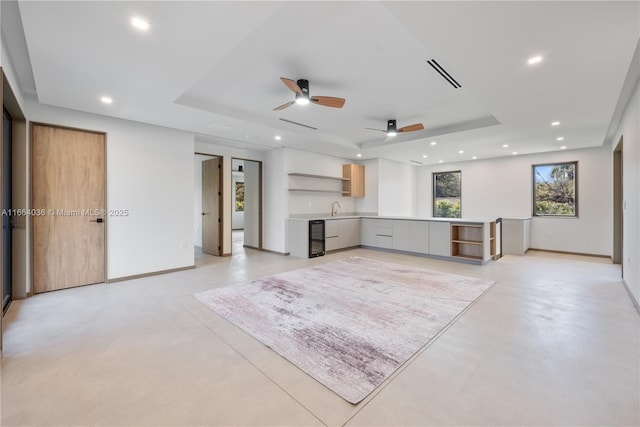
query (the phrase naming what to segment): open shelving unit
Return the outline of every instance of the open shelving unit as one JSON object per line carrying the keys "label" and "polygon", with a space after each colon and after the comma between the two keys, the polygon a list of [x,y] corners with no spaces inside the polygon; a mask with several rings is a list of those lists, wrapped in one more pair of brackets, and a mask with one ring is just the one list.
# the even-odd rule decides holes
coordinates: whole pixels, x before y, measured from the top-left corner
{"label": "open shelving unit", "polygon": [[451,223],[451,256],[470,260],[483,262],[494,257],[496,252],[495,231],[495,222],[490,222],[487,231],[484,223]]}
{"label": "open shelving unit", "polygon": [[351,180],[347,178],[330,176],[301,173],[289,173],[289,177],[296,177],[311,180],[308,182],[316,181],[323,182],[321,181],[332,182],[337,182],[341,183],[337,186],[329,188],[318,188],[318,186],[310,185],[308,187],[294,188],[289,188],[289,192],[323,193],[328,194],[334,194],[347,195],[349,192],[343,189],[343,183]]}

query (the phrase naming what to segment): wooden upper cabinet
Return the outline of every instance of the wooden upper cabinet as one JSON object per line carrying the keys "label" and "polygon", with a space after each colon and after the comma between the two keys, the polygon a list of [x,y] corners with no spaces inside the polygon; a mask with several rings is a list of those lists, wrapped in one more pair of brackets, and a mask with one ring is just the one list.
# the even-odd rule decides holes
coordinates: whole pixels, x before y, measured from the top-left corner
{"label": "wooden upper cabinet", "polygon": [[363,165],[351,164],[343,165],[343,178],[349,179],[343,183],[345,193],[345,196],[350,197],[364,197],[365,193],[365,169]]}

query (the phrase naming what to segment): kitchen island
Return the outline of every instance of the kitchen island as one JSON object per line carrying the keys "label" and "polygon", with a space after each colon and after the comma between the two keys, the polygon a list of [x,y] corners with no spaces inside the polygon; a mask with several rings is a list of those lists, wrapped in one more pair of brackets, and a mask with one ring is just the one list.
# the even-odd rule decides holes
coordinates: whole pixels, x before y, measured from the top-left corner
{"label": "kitchen island", "polygon": [[309,257],[309,239],[308,224],[310,220],[325,220],[325,252],[361,247],[477,264],[484,264],[496,256],[496,236],[495,221],[445,218],[419,218],[348,214],[335,216],[307,215],[289,218],[289,246],[291,255],[305,258]]}

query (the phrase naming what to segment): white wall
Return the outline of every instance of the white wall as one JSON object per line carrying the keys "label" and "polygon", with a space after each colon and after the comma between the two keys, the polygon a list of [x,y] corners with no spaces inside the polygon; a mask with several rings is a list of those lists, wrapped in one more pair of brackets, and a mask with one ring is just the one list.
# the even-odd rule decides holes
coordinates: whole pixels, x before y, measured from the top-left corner
{"label": "white wall", "polygon": [[531,248],[611,256],[612,252],[612,184],[612,154],[608,148],[601,147],[588,149],[574,150],[473,161],[450,164],[419,167],[417,173],[418,203],[418,216],[432,217],[432,172],[438,172],[462,170],[462,217],[472,219],[494,219],[498,217],[526,217],[532,215],[532,165],[555,162],[578,161],[578,218],[535,217],[532,221]]}
{"label": "white wall", "polygon": [[360,213],[378,214],[378,194],[379,190],[378,185],[378,169],[379,159],[371,159],[369,160],[361,161],[360,164],[364,165],[365,171],[365,197],[357,199],[356,206],[356,211]]}
{"label": "white wall", "polygon": [[416,167],[408,164],[385,159],[379,159],[378,170],[378,213],[382,216],[416,216]]}
{"label": "white wall", "polygon": [[9,84],[20,107],[24,112],[24,97],[20,89],[15,71],[7,50],[5,44],[4,37],[0,42],[1,49],[0,60],[0,66],[1,66]]}
{"label": "white wall", "polygon": [[288,205],[289,201],[287,186],[287,172],[285,168],[286,158],[286,148],[280,148],[267,152],[264,157],[263,172],[264,177],[263,186],[263,204],[264,208],[263,223],[263,248],[272,251],[279,253],[288,253],[288,236],[286,222],[289,215],[289,209]]}
{"label": "white wall", "polygon": [[[311,214],[330,215],[332,208],[332,203],[337,200],[340,204],[339,213],[356,213],[356,198],[342,196],[339,192],[342,191],[343,182],[338,180],[322,180],[311,178],[287,176],[288,180],[288,188],[311,188],[325,190],[337,190],[336,194],[331,194],[300,192],[289,192],[289,215]],[[285,169],[287,174],[292,173],[301,173],[333,177],[343,177],[343,164],[353,163],[350,160],[331,156],[313,153],[295,149],[287,148]]]}
{"label": "white wall", "polygon": [[260,163],[252,161],[244,161],[244,168],[245,196],[244,226],[244,245],[255,248],[258,248],[260,244],[259,238],[260,202],[259,188],[260,182]]}
{"label": "white wall", "polygon": [[622,136],[623,140],[623,202],[624,206],[623,213],[623,277],[635,298],[636,303],[640,304],[640,96],[639,81],[636,81],[635,89],[624,112],[620,125],[613,140],[612,148],[614,149]]}
{"label": "white wall", "polygon": [[107,278],[112,279],[190,266],[194,265],[193,238],[193,221],[194,165],[193,161],[194,143],[192,134],[166,128],[47,106],[28,100],[26,104],[26,112],[29,120],[40,122],[103,132],[107,133],[107,209],[128,209],[130,214],[125,217],[107,217]]}

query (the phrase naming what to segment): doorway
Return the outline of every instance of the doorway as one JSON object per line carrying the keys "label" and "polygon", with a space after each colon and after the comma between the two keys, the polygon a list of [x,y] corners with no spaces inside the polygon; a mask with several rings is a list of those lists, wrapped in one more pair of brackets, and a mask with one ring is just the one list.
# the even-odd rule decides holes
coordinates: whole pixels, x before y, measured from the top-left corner
{"label": "doorway", "polygon": [[623,255],[623,212],[624,208],[623,193],[623,138],[621,137],[613,153],[613,182],[614,186],[613,199],[613,255],[612,259],[614,264],[621,264],[624,270]]}
{"label": "doorway", "polygon": [[222,220],[222,171],[223,157],[196,153],[195,158],[195,217],[195,236],[196,256],[203,254],[222,256],[223,247]]}
{"label": "doorway", "polygon": [[105,282],[105,254],[106,186],[105,153],[107,136],[103,133],[34,123],[31,127],[32,145],[32,224],[33,238],[32,242],[33,292],[37,293]]}
{"label": "doorway", "polygon": [[242,248],[262,249],[262,162],[238,158],[232,158],[232,190],[233,194],[232,207],[232,252],[237,252]]}

